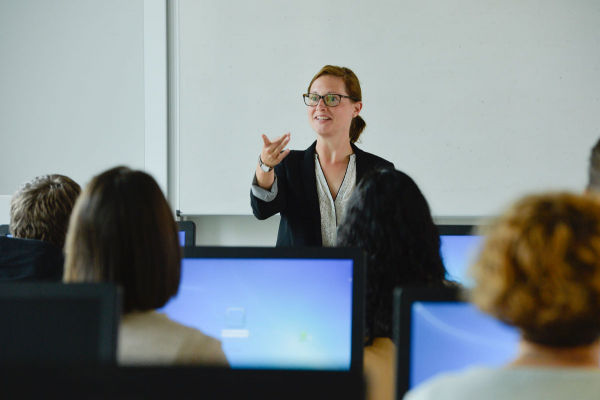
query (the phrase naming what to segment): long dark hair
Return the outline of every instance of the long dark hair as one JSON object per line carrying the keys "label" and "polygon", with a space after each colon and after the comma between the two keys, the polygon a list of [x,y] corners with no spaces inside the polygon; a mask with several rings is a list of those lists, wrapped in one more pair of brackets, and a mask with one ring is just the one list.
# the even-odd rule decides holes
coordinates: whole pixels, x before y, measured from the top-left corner
{"label": "long dark hair", "polygon": [[366,315],[367,337],[371,340],[375,337],[391,337],[391,327],[393,291],[396,286],[409,285],[443,285],[446,273],[440,254],[440,240],[437,228],[433,221],[427,201],[416,184],[408,175],[392,168],[386,168],[370,172],[360,181],[350,199],[344,221],[338,229],[337,246],[360,247],[366,253]]}
{"label": "long dark hair", "polygon": [[162,307],[178,290],[180,279],[181,253],[174,216],[159,186],[151,176],[141,171],[135,171],[125,167],[117,167],[94,177],[77,200],[67,235],[65,271],[63,281],[68,282],[86,282],[109,281],[119,284],[123,289],[123,312],[146,311]]}

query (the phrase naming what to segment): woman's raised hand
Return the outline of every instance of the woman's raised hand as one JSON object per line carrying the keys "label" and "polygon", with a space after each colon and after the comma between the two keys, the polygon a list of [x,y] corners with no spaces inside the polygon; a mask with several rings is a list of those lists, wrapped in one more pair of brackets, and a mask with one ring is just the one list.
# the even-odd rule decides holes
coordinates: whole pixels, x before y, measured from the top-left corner
{"label": "woman's raised hand", "polygon": [[289,132],[283,135],[278,137],[271,142],[266,135],[262,134],[263,144],[263,148],[260,156],[263,164],[269,167],[274,167],[280,163],[289,153],[289,149],[284,150],[285,146],[289,143],[291,135]]}

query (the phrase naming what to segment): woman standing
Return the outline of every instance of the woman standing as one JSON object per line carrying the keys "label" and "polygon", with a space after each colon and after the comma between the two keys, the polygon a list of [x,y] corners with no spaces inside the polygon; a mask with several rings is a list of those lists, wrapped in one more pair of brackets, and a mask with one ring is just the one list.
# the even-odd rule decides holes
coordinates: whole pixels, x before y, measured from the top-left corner
{"label": "woman standing", "polygon": [[317,134],[317,140],[305,151],[284,150],[290,141],[291,134],[287,133],[273,140],[262,135],[263,144],[251,190],[251,203],[254,214],[260,221],[278,213],[282,214],[276,246],[335,246],[337,226],[343,218],[348,200],[358,182],[369,170],[379,166],[394,166],[389,162],[354,146],[367,124],[359,115],[362,108],[361,88],[357,77],[349,68],[326,65],[314,76],[304,97],[310,125]]}

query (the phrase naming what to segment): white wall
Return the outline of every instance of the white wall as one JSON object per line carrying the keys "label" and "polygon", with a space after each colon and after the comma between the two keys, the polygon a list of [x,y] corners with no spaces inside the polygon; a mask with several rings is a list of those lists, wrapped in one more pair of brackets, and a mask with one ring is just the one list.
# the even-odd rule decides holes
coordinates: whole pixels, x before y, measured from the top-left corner
{"label": "white wall", "polygon": [[[193,221],[196,225],[196,245],[203,246],[275,246],[279,223],[280,219],[278,215],[274,216],[268,220],[260,221],[253,216],[242,216],[238,215],[224,216],[201,216],[187,217],[184,219]],[[459,217],[437,217],[433,220],[438,224],[473,225],[481,225],[490,222],[485,218]]]}
{"label": "white wall", "polygon": [[206,246],[275,246],[280,218],[278,215],[264,221],[259,221],[253,216],[241,216],[237,215],[229,216],[197,216],[185,218],[194,222],[196,226],[196,244]]}
{"label": "white wall", "polygon": [[93,0],[26,0],[22,1],[4,1],[0,3],[0,100],[0,130],[3,155],[0,159],[0,195],[11,195],[22,183],[38,175],[56,173],[67,175],[83,186],[93,175],[114,165],[127,164],[137,168],[144,168],[144,88],[143,1]]}
{"label": "white wall", "polygon": [[10,222],[10,204],[11,196],[7,195],[0,195],[0,225],[8,225]]}
{"label": "white wall", "polygon": [[0,128],[0,224],[9,224],[9,198],[22,183],[38,175],[54,173],[67,175],[83,186],[95,175],[119,164],[138,169],[144,169],[153,175],[167,193],[166,0],[21,0],[17,1],[0,1]]}

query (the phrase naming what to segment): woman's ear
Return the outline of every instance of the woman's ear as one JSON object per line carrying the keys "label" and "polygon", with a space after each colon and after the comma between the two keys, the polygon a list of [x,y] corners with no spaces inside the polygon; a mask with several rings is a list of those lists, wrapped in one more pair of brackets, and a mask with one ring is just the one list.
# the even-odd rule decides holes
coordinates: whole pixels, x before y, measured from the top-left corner
{"label": "woman's ear", "polygon": [[354,109],[353,118],[359,115],[360,112],[362,108],[362,102],[360,101],[354,103]]}

